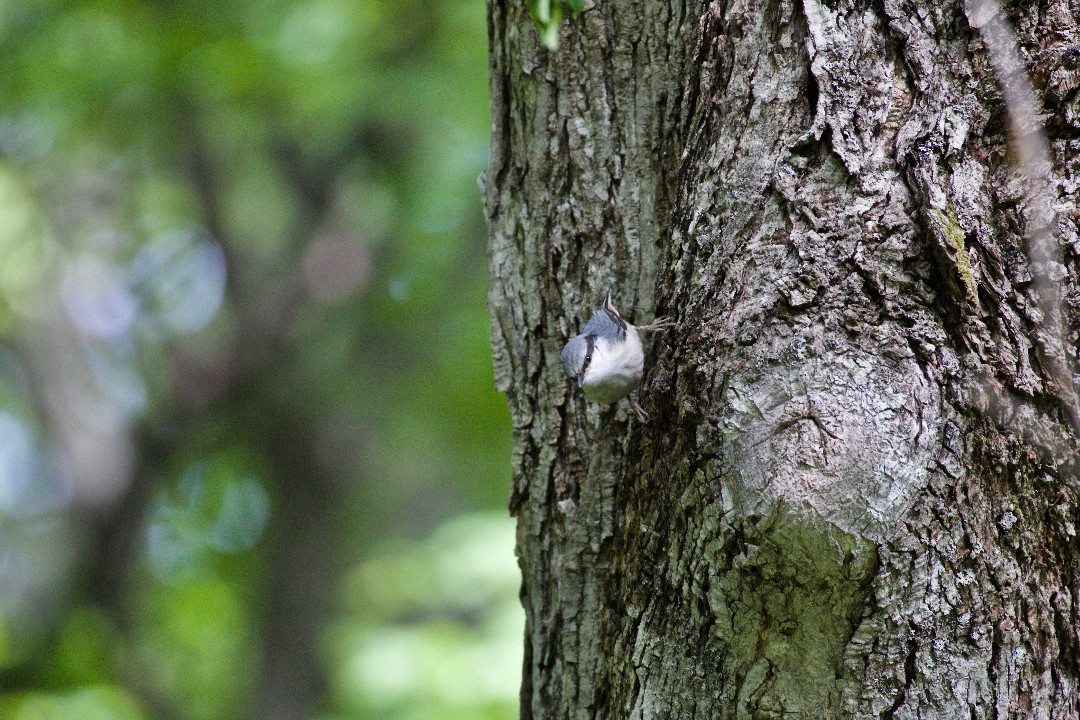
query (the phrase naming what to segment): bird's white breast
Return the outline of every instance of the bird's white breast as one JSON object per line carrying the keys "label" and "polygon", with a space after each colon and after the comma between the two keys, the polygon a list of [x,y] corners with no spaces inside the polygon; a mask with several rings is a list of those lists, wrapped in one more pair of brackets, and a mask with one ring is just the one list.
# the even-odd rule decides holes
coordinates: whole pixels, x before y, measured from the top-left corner
{"label": "bird's white breast", "polygon": [[613,344],[602,338],[598,338],[592,355],[592,359],[585,373],[582,389],[587,400],[600,403],[613,403],[625,397],[639,386],[643,373],[644,355],[638,332],[631,326],[627,326],[625,342]]}

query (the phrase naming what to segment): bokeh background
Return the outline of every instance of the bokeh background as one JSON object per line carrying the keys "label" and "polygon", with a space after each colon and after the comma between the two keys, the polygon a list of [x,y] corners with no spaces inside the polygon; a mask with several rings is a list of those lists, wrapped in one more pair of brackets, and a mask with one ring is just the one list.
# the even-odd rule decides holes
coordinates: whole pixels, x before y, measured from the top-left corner
{"label": "bokeh background", "polygon": [[0,3],[0,720],[439,719],[516,718],[522,629],[512,523],[505,513],[511,443],[505,400],[492,389],[487,317],[485,232],[476,181],[485,164],[488,127],[485,11],[482,0],[6,0]]}

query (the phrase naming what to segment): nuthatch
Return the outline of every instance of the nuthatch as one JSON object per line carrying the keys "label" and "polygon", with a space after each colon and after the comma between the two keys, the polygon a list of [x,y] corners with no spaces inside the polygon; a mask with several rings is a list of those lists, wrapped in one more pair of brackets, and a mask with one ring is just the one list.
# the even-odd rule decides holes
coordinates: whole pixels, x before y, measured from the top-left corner
{"label": "nuthatch", "polygon": [[643,376],[644,354],[638,331],[652,331],[675,326],[668,318],[657,318],[647,326],[635,326],[625,321],[614,307],[609,292],[605,301],[583,328],[580,334],[571,339],[564,347],[561,356],[565,371],[576,380],[586,399],[593,402],[610,404],[626,397],[641,421],[647,423],[649,418],[639,404],[627,395],[639,386]]}

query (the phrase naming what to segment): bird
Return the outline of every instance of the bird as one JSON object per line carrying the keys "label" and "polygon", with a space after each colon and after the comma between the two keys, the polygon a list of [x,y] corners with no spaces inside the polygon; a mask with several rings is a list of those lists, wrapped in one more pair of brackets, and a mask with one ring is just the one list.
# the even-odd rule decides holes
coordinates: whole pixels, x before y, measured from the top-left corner
{"label": "bird", "polygon": [[648,424],[648,416],[638,403],[628,395],[641,384],[644,367],[644,354],[639,332],[660,330],[676,324],[668,317],[657,318],[648,325],[636,326],[624,320],[614,306],[610,291],[603,303],[578,334],[567,342],[561,353],[562,363],[568,375],[576,379],[586,399],[595,403],[613,404],[626,397],[631,407],[643,423]]}

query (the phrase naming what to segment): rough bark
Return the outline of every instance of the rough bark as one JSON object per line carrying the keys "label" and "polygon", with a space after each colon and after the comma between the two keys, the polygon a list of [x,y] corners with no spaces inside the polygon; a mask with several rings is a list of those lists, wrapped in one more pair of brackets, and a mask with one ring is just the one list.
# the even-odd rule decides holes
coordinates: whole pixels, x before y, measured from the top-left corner
{"label": "rough bark", "polygon": [[[496,383],[509,397],[515,436],[513,490],[527,623],[521,718],[1074,718],[1080,715],[1080,567],[1077,440],[1069,424],[1080,303],[1076,195],[1080,188],[1080,8],[1066,0],[1019,3],[1006,10],[1044,112],[1053,163],[1042,171],[1053,208],[1039,207],[1010,154],[1008,113],[975,22],[956,0],[596,2],[562,28],[560,50],[543,50],[519,0],[489,0],[493,125],[490,167],[482,181],[490,224],[491,306]],[[638,322],[671,314],[680,326],[652,344],[640,399],[654,423],[640,426],[625,409],[587,405],[559,368],[559,351],[610,288],[622,313]],[[1062,245],[1064,264],[1031,253],[1028,239],[1042,231]],[[1068,333],[1062,338],[1041,311],[1049,277]]]}

